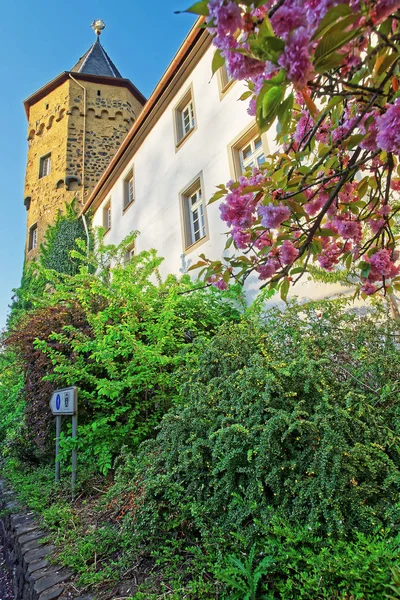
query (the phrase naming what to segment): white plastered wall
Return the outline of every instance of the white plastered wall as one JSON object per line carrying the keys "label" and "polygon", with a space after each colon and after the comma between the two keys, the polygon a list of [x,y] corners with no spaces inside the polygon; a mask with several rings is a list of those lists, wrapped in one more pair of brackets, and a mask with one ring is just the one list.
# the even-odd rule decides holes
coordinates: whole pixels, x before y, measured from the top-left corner
{"label": "white plastered wall", "polygon": [[[93,223],[94,227],[103,225],[103,207],[111,198],[112,226],[105,236],[105,243],[117,244],[133,230],[139,230],[140,234],[136,241],[136,252],[154,247],[164,259],[161,269],[162,276],[170,273],[181,274],[197,261],[200,252],[212,259],[221,258],[225,246],[227,226],[220,218],[219,201],[207,207],[208,240],[192,249],[184,250],[180,201],[180,193],[201,173],[203,185],[203,194],[207,201],[214,194],[216,184],[228,182],[232,177],[229,146],[238,135],[255,122],[247,113],[247,102],[238,100],[246,87],[237,82],[221,98],[217,76],[211,77],[211,64],[214,50],[211,46],[206,52],[175,96],[135,154],[120,178],[94,214]],[[192,85],[196,117],[196,128],[179,148],[175,147],[174,108]],[[319,284],[304,280],[295,287],[294,294],[304,298],[321,298],[346,290],[338,285]],[[135,176],[135,202],[123,213],[124,177],[133,167]],[[268,144],[270,151],[275,150],[273,128],[268,133]],[[248,289],[250,297],[254,295],[257,286],[253,277]]]}

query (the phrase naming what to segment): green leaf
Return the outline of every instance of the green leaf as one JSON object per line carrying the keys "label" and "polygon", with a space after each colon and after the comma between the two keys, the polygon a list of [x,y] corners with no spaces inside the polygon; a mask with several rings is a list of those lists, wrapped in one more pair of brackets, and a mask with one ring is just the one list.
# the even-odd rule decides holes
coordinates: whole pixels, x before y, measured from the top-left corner
{"label": "green leaf", "polygon": [[[259,36],[250,38],[249,47],[252,54],[261,61],[269,60],[275,64],[277,64],[278,59],[284,49],[285,44],[281,39],[271,35]],[[279,77],[278,73],[277,77]]]}
{"label": "green leaf", "polygon": [[288,132],[290,126],[294,101],[293,93],[291,93],[281,104],[278,109],[277,113],[279,124],[280,129],[280,133],[284,135]]}
{"label": "green leaf", "polygon": [[195,3],[187,9],[183,11],[176,11],[176,14],[182,13],[192,13],[204,16],[208,16],[209,15],[208,4],[207,0],[202,0],[200,1]]}
{"label": "green leaf", "polygon": [[377,74],[378,76],[384,74],[382,73],[386,73],[389,68],[396,59],[398,59],[398,55],[397,53],[393,53],[386,56],[377,70]]}
{"label": "green leaf", "polygon": [[361,141],[365,138],[365,134],[358,134],[351,136],[343,142],[342,146],[351,149],[354,147],[359,145]]}
{"label": "green leaf", "polygon": [[285,82],[286,78],[286,72],[284,69],[280,69],[279,73],[275,76],[270,79],[269,82],[273,85],[279,85]]}
{"label": "green leaf", "polygon": [[226,191],[221,191],[223,190],[216,192],[210,199],[208,202],[208,206],[209,205],[215,202],[226,195]]}
{"label": "green leaf", "polygon": [[229,270],[226,270],[223,275],[223,280],[225,283],[229,283],[231,276],[231,274]]}
{"label": "green leaf", "polygon": [[344,18],[342,19],[341,19],[331,27],[330,27],[328,32],[327,33],[327,34],[332,35],[335,33],[339,32],[344,31],[347,29],[356,22],[359,17],[359,15],[353,13]]}
{"label": "green leaf", "polygon": [[221,53],[219,49],[217,49],[214,54],[212,62],[212,71],[213,75],[225,64],[225,60]]}
{"label": "green leaf", "polygon": [[280,287],[280,296],[283,301],[286,302],[289,289],[290,285],[288,280],[286,278],[282,283]]}
{"label": "green leaf", "polygon": [[281,103],[284,93],[284,88],[281,86],[274,86],[265,93],[261,92],[257,100],[257,112],[259,119],[260,129],[261,133],[267,131],[272,124],[276,117],[278,108]]}
{"label": "green leaf", "polygon": [[239,100],[243,101],[247,99],[248,98],[253,95],[253,92],[249,90],[245,92],[240,96]]}
{"label": "green leaf", "polygon": [[352,12],[351,8],[345,4],[340,4],[330,8],[326,14],[321,21],[312,39],[316,39],[325,33],[329,28],[335,24],[340,17],[343,17],[351,14]]}
{"label": "green leaf", "polygon": [[368,177],[364,177],[362,181],[358,184],[357,189],[360,198],[361,198],[365,195],[368,189]]}
{"label": "green leaf", "polygon": [[335,95],[337,96],[333,96],[329,101],[325,109],[327,111],[331,110],[333,108],[337,105],[341,103],[343,101],[344,97],[339,95]]}
{"label": "green leaf", "polygon": [[319,61],[317,66],[315,63],[315,70],[319,73],[324,73],[332,69],[335,69],[341,65],[344,59],[344,55],[335,52]]}
{"label": "green leaf", "polygon": [[370,272],[371,268],[371,264],[365,261],[360,261],[359,266],[359,267],[361,271],[361,277],[367,278]]}
{"label": "green leaf", "polygon": [[337,237],[338,234],[334,231],[331,229],[327,228],[323,228],[319,230],[318,235],[322,237],[329,237],[334,236],[332,237]]}
{"label": "green leaf", "polygon": [[[348,32],[336,33],[324,36],[320,41],[315,51],[314,60],[314,65],[316,69],[320,69],[322,64],[327,63],[327,58],[359,34],[359,29]],[[342,61],[344,59],[344,55],[337,55],[335,53],[335,65],[338,60],[338,57],[340,56]]]}
{"label": "green leaf", "polygon": [[198,262],[192,265],[188,268],[188,271],[196,270],[197,269],[204,266],[208,266],[206,265],[209,264],[203,261],[198,261]]}

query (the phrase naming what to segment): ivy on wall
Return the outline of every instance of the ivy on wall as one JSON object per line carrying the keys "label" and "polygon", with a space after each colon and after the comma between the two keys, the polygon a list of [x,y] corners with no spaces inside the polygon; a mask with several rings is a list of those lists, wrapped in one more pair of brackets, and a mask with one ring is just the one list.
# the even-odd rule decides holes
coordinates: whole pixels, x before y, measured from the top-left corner
{"label": "ivy on wall", "polygon": [[77,250],[76,239],[87,239],[84,225],[82,220],[77,216],[76,209],[76,201],[74,200],[70,205],[66,205],[66,210],[64,214],[59,213],[54,225],[49,226],[46,232],[44,242],[41,246],[41,252],[40,259],[42,264],[45,268],[54,270],[58,272],[73,275],[77,273],[77,264],[72,261],[70,255],[71,250]]}

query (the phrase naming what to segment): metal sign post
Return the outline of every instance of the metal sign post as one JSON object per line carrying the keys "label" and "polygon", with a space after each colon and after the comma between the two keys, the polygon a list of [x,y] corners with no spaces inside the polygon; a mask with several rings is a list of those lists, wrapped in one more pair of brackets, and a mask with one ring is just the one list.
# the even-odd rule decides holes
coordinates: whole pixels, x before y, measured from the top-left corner
{"label": "metal sign post", "polygon": [[[55,474],[55,481],[60,482],[60,471],[59,452],[61,428],[61,420],[63,415],[70,415],[72,418],[72,440],[75,441],[77,436],[77,428],[78,420],[77,411],[78,389],[75,385],[71,387],[55,390],[52,395],[50,402],[50,407],[52,414],[56,416],[56,451]],[[75,447],[73,447],[72,454],[72,494],[74,493],[74,489],[76,482],[77,458],[77,451]]]}
{"label": "metal sign post", "polygon": [[61,428],[61,419],[62,419],[61,415],[57,415],[56,418],[56,452],[55,473],[55,480],[57,484],[60,480],[60,463],[58,459],[59,453],[60,440]]}

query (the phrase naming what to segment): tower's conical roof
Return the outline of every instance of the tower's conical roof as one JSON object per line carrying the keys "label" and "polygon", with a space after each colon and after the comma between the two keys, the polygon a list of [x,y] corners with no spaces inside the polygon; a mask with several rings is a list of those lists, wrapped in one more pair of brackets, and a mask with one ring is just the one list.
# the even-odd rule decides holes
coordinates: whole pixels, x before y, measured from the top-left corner
{"label": "tower's conical roof", "polygon": [[71,70],[71,72],[119,78],[122,78],[122,76],[104,49],[99,40],[99,35],[93,45],[89,49],[79,60]]}

